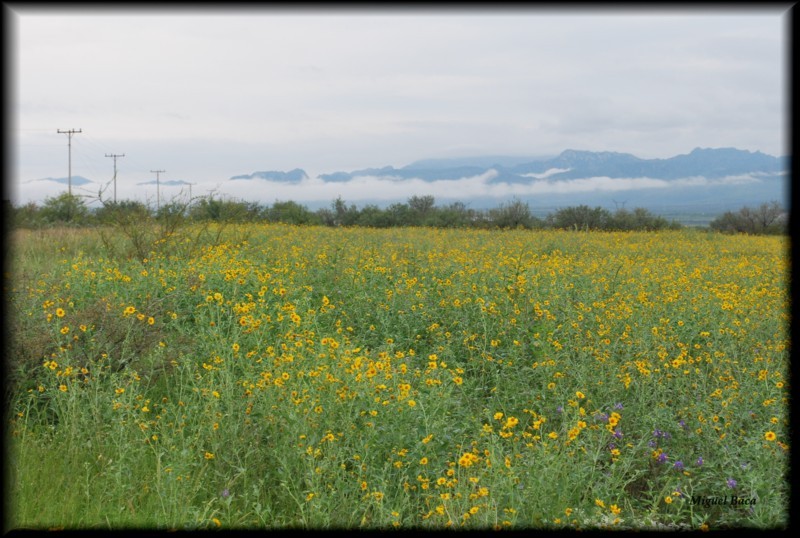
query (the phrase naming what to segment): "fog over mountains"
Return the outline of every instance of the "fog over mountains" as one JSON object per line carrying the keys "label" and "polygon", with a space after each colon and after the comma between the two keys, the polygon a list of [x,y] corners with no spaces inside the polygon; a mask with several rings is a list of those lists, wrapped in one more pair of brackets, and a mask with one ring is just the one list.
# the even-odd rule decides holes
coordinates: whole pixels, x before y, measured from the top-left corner
{"label": "fog over mountains", "polygon": [[[458,159],[430,159],[418,161],[398,169],[390,166],[324,174],[318,177],[327,182],[346,182],[358,177],[380,177],[396,179],[421,179],[425,181],[450,180],[483,175],[494,171],[488,183],[528,184],[545,178],[551,181],[592,178],[631,178],[674,179],[700,177],[708,179],[715,179],[746,174],[779,174],[788,170],[788,158],[771,156],[760,152],[754,152],[732,148],[710,149],[697,148],[687,155],[680,155],[665,159],[642,159],[627,153],[566,150],[556,157],[534,159],[522,157],[478,157]],[[289,172],[271,171],[255,172],[251,174],[232,176],[231,180],[263,179],[272,181],[299,182],[309,177],[302,169],[295,169]]]}
{"label": "fog over mountains", "polygon": [[664,215],[691,213],[715,214],[749,205],[776,201],[789,208],[789,159],[735,148],[697,148],[689,153],[663,159],[643,159],[628,153],[565,150],[560,155],[539,157],[495,156],[420,160],[399,168],[391,166],[321,174],[312,179],[300,168],[288,172],[268,171],[235,176],[228,183],[269,184],[276,193],[297,193],[311,189],[330,200],[340,195],[346,200],[385,206],[392,201],[405,201],[411,194],[434,195],[439,203],[461,201],[477,208],[495,207],[504,200],[515,198],[528,203],[533,210],[543,214],[555,208],[582,204],[609,208],[628,207],[643,207]]}
{"label": "fog over mountains", "polygon": [[[664,159],[643,159],[628,153],[566,150],[556,156],[482,156],[420,160],[399,168],[392,166],[317,174],[311,177],[302,169],[254,171],[214,181],[188,183],[192,179],[160,181],[161,197],[209,194],[265,204],[290,200],[314,209],[328,206],[337,198],[363,206],[370,203],[384,208],[393,203],[406,201],[413,195],[433,195],[438,205],[458,201],[477,209],[496,207],[505,201],[516,199],[528,203],[533,213],[544,214],[556,208],[579,205],[600,206],[610,209],[642,207],[663,215],[693,213],[706,215],[776,201],[788,209],[790,197],[789,158],[731,148],[698,148],[688,153]],[[119,182],[120,198],[156,198],[156,188],[154,180],[133,184],[128,179]],[[45,185],[52,192],[63,192],[68,178],[49,178],[26,183],[43,193]],[[73,187],[81,185],[80,192],[96,193],[99,183],[74,174]]]}

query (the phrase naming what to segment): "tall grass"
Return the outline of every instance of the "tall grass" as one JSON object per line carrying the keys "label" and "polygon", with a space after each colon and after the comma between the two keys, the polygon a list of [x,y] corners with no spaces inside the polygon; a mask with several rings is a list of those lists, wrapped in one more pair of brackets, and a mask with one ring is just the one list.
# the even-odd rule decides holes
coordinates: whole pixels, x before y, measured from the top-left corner
{"label": "tall grass", "polygon": [[659,528],[784,527],[788,521],[788,312],[786,239],[781,237],[729,237],[688,230],[651,233],[600,233],[405,229],[387,230],[252,225],[230,228],[190,256],[177,256],[185,236],[168,237],[145,259],[108,256],[96,235],[17,235],[11,272],[12,346],[8,364],[9,528],[562,528]]}

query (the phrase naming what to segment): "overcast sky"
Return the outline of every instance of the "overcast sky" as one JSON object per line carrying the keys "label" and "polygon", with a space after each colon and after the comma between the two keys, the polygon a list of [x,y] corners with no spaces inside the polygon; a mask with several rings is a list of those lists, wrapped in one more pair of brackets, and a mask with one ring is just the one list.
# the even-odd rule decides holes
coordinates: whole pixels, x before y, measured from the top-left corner
{"label": "overcast sky", "polygon": [[[30,8],[12,2],[7,40],[12,84],[11,109],[12,199],[22,202],[65,190],[63,185],[30,180],[68,176],[68,136],[56,130],[82,129],[72,137],[72,173],[103,184],[113,177],[113,160],[105,154],[126,154],[116,160],[120,192],[141,194],[158,169],[161,181],[183,180],[197,183],[196,195],[215,187],[226,190],[231,176],[266,170],[304,169],[312,179],[318,174],[392,165],[398,168],[424,158],[494,155],[531,156],[555,155],[566,149],[625,152],[644,158],[667,158],[700,147],[734,147],[778,156],[788,154],[787,63],[788,5],[759,9],[654,10],[588,9],[366,10],[217,9],[172,11]],[[290,193],[296,201],[331,194],[313,182]],[[338,186],[347,201],[369,185]]]}

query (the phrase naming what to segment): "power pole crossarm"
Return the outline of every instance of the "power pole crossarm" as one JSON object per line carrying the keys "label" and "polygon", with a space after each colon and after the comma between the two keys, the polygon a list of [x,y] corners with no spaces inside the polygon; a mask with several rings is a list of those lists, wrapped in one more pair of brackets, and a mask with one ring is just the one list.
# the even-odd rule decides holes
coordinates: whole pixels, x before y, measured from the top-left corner
{"label": "power pole crossarm", "polygon": [[71,141],[72,135],[77,133],[81,133],[83,131],[80,129],[72,129],[64,131],[57,129],[57,133],[62,134],[68,134],[68,153],[69,157],[68,166],[68,190],[70,197],[72,193],[71,190]]}
{"label": "power pole crossarm", "polygon": [[117,169],[116,162],[118,157],[124,157],[126,154],[105,154],[105,157],[112,157],[114,160],[114,174],[113,178],[114,186],[114,203],[118,202],[117,201],[117,189],[116,185],[117,173]]}

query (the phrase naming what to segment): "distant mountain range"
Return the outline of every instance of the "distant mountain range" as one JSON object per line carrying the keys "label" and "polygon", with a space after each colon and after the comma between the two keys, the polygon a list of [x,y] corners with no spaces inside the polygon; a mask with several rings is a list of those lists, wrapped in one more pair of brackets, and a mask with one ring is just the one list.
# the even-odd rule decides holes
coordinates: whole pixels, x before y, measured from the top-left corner
{"label": "distant mountain range", "polygon": [[[58,178],[54,178],[48,177],[46,178],[37,179],[28,181],[25,183],[30,183],[48,181],[59,183],[66,185],[68,185],[70,181],[69,177]],[[94,182],[84,177],[80,176],[72,176],[71,181],[72,185],[76,185],[77,186],[89,184]]]}
{"label": "distant mountain range", "polygon": [[308,178],[306,172],[300,169],[295,169],[288,172],[274,171],[253,172],[252,174],[232,176],[229,180],[240,180],[261,179],[270,181],[289,182],[297,182]]}
{"label": "distant mountain range", "polygon": [[[713,179],[748,174],[778,174],[786,172],[789,166],[788,157],[775,157],[763,153],[731,148],[696,148],[691,153],[664,159],[643,159],[627,153],[566,150],[556,157],[481,157],[421,160],[400,168],[390,166],[324,174],[318,176],[326,182],[346,182],[356,177],[373,176],[401,180],[414,178],[429,181],[474,177],[494,171],[489,183],[528,184],[545,179],[551,181],[599,177],[614,178],[648,178],[669,180],[694,177]],[[301,168],[289,172],[269,171],[233,176],[230,180],[248,180],[259,179],[282,182],[297,183],[309,176]]]}

